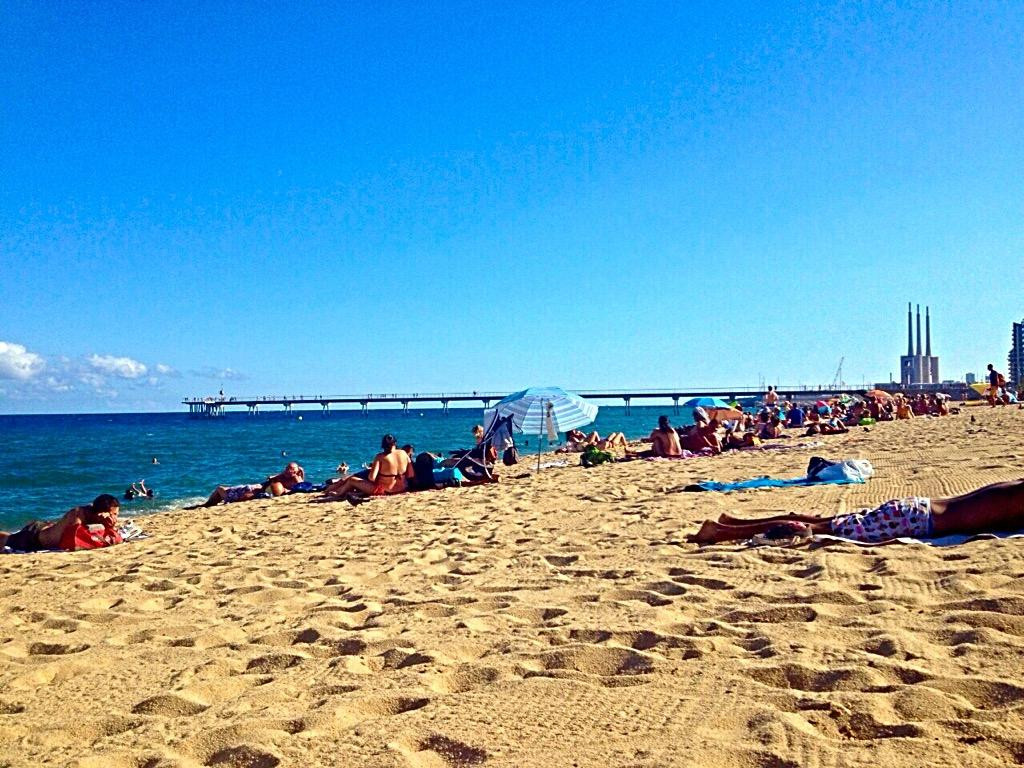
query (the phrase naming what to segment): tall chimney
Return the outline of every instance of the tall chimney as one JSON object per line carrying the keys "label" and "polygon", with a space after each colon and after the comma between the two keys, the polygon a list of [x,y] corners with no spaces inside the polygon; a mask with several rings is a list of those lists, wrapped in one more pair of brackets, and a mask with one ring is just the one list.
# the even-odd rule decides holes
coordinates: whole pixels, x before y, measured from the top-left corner
{"label": "tall chimney", "polygon": [[930,322],[929,307],[926,306],[926,356],[930,357],[932,356],[930,338]]}
{"label": "tall chimney", "polygon": [[916,355],[921,357],[921,352],[922,348],[921,343],[921,325],[920,308],[917,304],[917,314],[916,318],[917,322],[916,329]]}
{"label": "tall chimney", "polygon": [[913,327],[912,308],[912,304],[908,301],[908,347],[907,356],[913,356]]}

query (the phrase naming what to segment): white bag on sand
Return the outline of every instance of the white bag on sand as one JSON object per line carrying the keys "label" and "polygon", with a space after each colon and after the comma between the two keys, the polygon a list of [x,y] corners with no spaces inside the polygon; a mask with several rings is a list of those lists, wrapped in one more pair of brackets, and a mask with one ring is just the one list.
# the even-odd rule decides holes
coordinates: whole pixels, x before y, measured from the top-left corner
{"label": "white bag on sand", "polygon": [[825,482],[834,482],[838,480],[844,480],[848,482],[863,483],[874,474],[873,465],[866,459],[846,459],[825,467],[818,471],[815,476],[818,480]]}

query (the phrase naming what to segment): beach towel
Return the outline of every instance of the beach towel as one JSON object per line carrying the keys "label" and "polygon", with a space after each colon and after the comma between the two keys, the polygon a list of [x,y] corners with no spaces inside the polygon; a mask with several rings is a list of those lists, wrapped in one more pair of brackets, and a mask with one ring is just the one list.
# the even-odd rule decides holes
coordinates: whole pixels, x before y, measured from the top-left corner
{"label": "beach towel", "polygon": [[[942,547],[955,546],[974,541],[983,540],[1018,538],[1024,538],[1024,530],[1008,532],[995,532],[972,534],[953,534],[939,537],[923,538],[902,537],[890,540],[886,543],[901,544],[919,544],[936,547]],[[876,543],[868,543],[829,534],[818,534],[811,537],[810,541],[824,546],[833,543],[849,543],[864,547],[880,546]]]}
{"label": "beach towel", "polygon": [[873,467],[868,460],[851,459],[832,461],[813,456],[809,463],[808,470],[804,476],[787,479],[781,479],[765,476],[742,481],[726,483],[711,481],[706,481],[686,486],[682,490],[694,492],[707,491],[728,492],[760,488],[770,488],[827,484],[840,484],[863,483],[873,475]]}

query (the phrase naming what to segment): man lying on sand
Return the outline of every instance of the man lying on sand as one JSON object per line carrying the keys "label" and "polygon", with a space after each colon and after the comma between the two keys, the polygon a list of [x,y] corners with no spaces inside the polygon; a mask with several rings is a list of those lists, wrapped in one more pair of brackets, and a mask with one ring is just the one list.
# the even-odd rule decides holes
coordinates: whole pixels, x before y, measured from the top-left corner
{"label": "man lying on sand", "polygon": [[298,463],[293,461],[286,465],[285,469],[281,472],[273,476],[269,476],[263,484],[264,489],[273,496],[281,496],[291,491],[294,486],[305,481],[304,469]]}
{"label": "man lying on sand", "polygon": [[724,514],[717,520],[706,520],[697,533],[687,537],[688,541],[704,544],[747,539],[780,527],[789,528],[792,533],[830,534],[866,543],[886,543],[900,537],[922,538],[1021,529],[1024,525],[1024,479],[992,484],[960,496],[931,499],[919,497],[891,500],[874,509],[827,517],[788,514],[759,519],[745,520]]}
{"label": "man lying on sand", "polygon": [[122,539],[116,528],[119,509],[119,502],[113,495],[104,494],[97,497],[91,504],[73,508],[56,521],[32,521],[15,533],[0,532],[0,548],[6,546],[14,550],[29,552],[44,550],[69,550],[99,548],[121,543]]}

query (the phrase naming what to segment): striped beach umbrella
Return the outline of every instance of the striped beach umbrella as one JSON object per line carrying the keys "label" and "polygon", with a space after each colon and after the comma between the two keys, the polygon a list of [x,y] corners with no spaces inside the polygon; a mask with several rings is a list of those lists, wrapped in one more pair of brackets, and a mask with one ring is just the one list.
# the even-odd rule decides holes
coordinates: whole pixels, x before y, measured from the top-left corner
{"label": "striped beach umbrella", "polygon": [[510,415],[515,429],[523,433],[542,435],[549,427],[548,415],[550,414],[550,425],[555,432],[564,432],[590,424],[595,420],[598,412],[598,406],[576,395],[569,393],[558,387],[533,387],[508,395],[494,406],[493,411],[500,416]]}
{"label": "striped beach umbrella", "polygon": [[[554,440],[556,432],[563,432],[590,424],[595,420],[598,410],[597,406],[574,394],[569,393],[558,387],[532,387],[506,396],[490,411],[499,416],[511,416],[514,430],[529,434],[543,435],[546,431],[550,440]],[[540,468],[540,439],[538,439],[538,471]]]}

